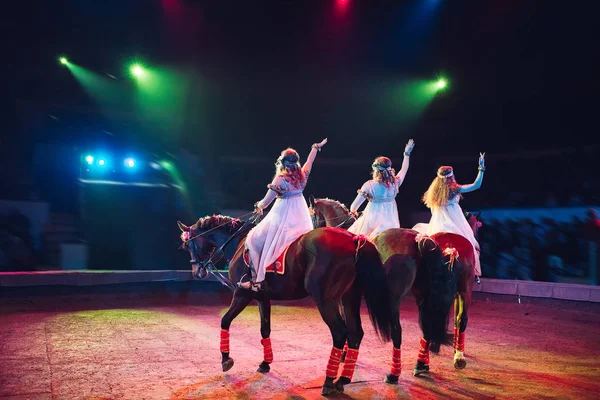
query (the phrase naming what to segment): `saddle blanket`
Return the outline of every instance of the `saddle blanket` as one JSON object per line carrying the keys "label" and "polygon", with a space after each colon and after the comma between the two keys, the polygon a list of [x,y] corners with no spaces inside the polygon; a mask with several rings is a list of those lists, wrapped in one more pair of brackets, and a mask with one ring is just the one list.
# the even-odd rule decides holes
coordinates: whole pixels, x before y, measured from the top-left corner
{"label": "saddle blanket", "polygon": [[[275,262],[267,267],[265,271],[267,273],[271,273],[284,274],[285,270],[285,257],[290,246],[288,246],[281,255],[277,258]],[[247,266],[251,266],[250,265],[249,251],[245,251],[243,257],[244,261]]]}

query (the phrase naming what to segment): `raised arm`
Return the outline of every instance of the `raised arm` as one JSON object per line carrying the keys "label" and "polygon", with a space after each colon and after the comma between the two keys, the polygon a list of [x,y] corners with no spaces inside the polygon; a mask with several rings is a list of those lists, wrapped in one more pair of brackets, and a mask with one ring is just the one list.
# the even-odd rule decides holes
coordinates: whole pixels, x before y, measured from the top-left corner
{"label": "raised arm", "polygon": [[405,149],[404,156],[401,168],[396,177],[397,183],[399,187],[404,180],[408,171],[410,162],[410,154],[414,147],[414,140],[410,139],[408,143],[406,144]]}
{"label": "raised arm", "polygon": [[302,168],[304,174],[307,176],[311,173],[312,165],[315,159],[317,154],[321,149],[327,142],[327,139],[325,139],[320,143],[316,143],[312,145],[312,148],[306,161]]}
{"label": "raised arm", "polygon": [[255,209],[261,213],[265,209],[271,204],[276,197],[281,195],[287,192],[285,178],[278,176],[274,178],[271,184],[268,185],[268,190],[263,199],[255,204]]}
{"label": "raised arm", "polygon": [[460,187],[460,193],[466,193],[471,192],[477,190],[481,187],[483,179],[485,168],[485,153],[480,153],[478,172],[477,176],[475,180],[472,184],[462,185]]}

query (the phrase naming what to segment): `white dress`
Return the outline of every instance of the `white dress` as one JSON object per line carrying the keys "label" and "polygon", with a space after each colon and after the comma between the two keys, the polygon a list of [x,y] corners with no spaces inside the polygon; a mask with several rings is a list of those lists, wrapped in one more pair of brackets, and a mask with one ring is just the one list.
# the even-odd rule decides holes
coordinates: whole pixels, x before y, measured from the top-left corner
{"label": "white dress", "polygon": [[440,232],[454,233],[463,236],[471,242],[475,250],[475,274],[481,277],[481,269],[479,259],[479,244],[475,237],[472,229],[466,219],[463,211],[459,204],[460,195],[457,195],[447,203],[439,207],[435,207],[431,209],[432,216],[429,223],[420,223],[415,225],[413,229],[423,234],[430,236]]}
{"label": "white dress", "polygon": [[353,203],[351,207],[353,211],[357,210],[366,199],[369,202],[362,214],[348,230],[354,234],[366,236],[369,240],[373,240],[377,235],[386,230],[400,227],[397,206],[395,199],[399,190],[400,179],[396,179],[396,183],[386,186],[379,181],[371,180],[366,182],[359,191],[359,195]]}
{"label": "white dress", "polygon": [[272,208],[261,222],[249,232],[246,242],[246,246],[249,251],[252,265],[256,270],[256,283],[264,280],[266,267],[274,263],[289,245],[298,238],[313,229],[313,224],[307,204],[302,192],[304,187],[298,188],[294,187],[282,177],[278,176],[268,188],[278,195]]}

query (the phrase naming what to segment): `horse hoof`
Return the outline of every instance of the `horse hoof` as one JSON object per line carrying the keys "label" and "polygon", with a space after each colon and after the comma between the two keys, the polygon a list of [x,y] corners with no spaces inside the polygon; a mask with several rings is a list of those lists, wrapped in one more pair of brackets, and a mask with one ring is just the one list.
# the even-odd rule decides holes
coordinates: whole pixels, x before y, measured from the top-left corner
{"label": "horse hoof", "polygon": [[421,362],[417,362],[417,364],[414,369],[413,374],[415,377],[419,376],[423,374],[429,373],[429,365],[425,364]]}
{"label": "horse hoof", "polygon": [[384,380],[385,383],[397,385],[398,383],[399,377],[390,373],[391,374],[387,374],[386,378]]}
{"label": "horse hoof", "polygon": [[348,378],[344,377],[340,377],[335,383],[335,388],[339,391],[337,392],[343,393],[344,391],[344,385],[346,385],[350,383],[352,381]]}
{"label": "horse hoof", "polygon": [[233,367],[234,363],[234,361],[232,358],[228,358],[226,361],[222,362],[222,368],[223,372],[225,372],[229,370]]}
{"label": "horse hoof", "polygon": [[323,385],[321,394],[324,396],[332,395],[334,394],[338,394],[339,392],[334,385],[329,386],[327,385]]}
{"label": "horse hoof", "polygon": [[465,358],[459,358],[454,360],[454,367],[457,369],[462,369],[466,368],[467,363]]}
{"label": "horse hoof", "polygon": [[430,351],[435,354],[439,354],[441,345],[437,342],[431,342],[430,347]]}
{"label": "horse hoof", "polygon": [[259,366],[257,370],[257,372],[262,373],[266,373],[270,372],[270,367],[269,363],[267,363],[263,361]]}

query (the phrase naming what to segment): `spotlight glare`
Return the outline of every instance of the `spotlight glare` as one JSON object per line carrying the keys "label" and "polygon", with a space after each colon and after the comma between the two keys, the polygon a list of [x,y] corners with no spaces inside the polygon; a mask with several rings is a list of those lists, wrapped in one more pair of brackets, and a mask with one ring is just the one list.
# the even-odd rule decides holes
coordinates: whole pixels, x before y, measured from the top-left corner
{"label": "spotlight glare", "polygon": [[60,63],[64,65],[67,65],[68,63],[68,59],[65,57],[60,57],[59,60]]}
{"label": "spotlight glare", "polygon": [[447,87],[447,80],[444,78],[440,78],[436,83],[436,88],[439,90],[441,90]]}
{"label": "spotlight glare", "polygon": [[143,77],[146,73],[146,72],[142,65],[141,65],[137,63],[132,65],[131,64],[130,70],[132,75],[138,78],[139,78]]}
{"label": "spotlight glare", "polygon": [[94,157],[92,155],[87,155],[85,158],[85,162],[86,160],[87,164],[92,165],[94,161]]}
{"label": "spotlight glare", "polygon": [[132,158],[126,158],[124,161],[124,165],[130,168],[133,168],[135,165],[135,160]]}
{"label": "spotlight glare", "polygon": [[150,165],[153,169],[157,170],[161,169],[161,166],[157,163],[155,162],[151,162]]}
{"label": "spotlight glare", "polygon": [[98,162],[98,163],[100,166],[104,166],[106,163],[107,162],[103,159],[100,159]]}

